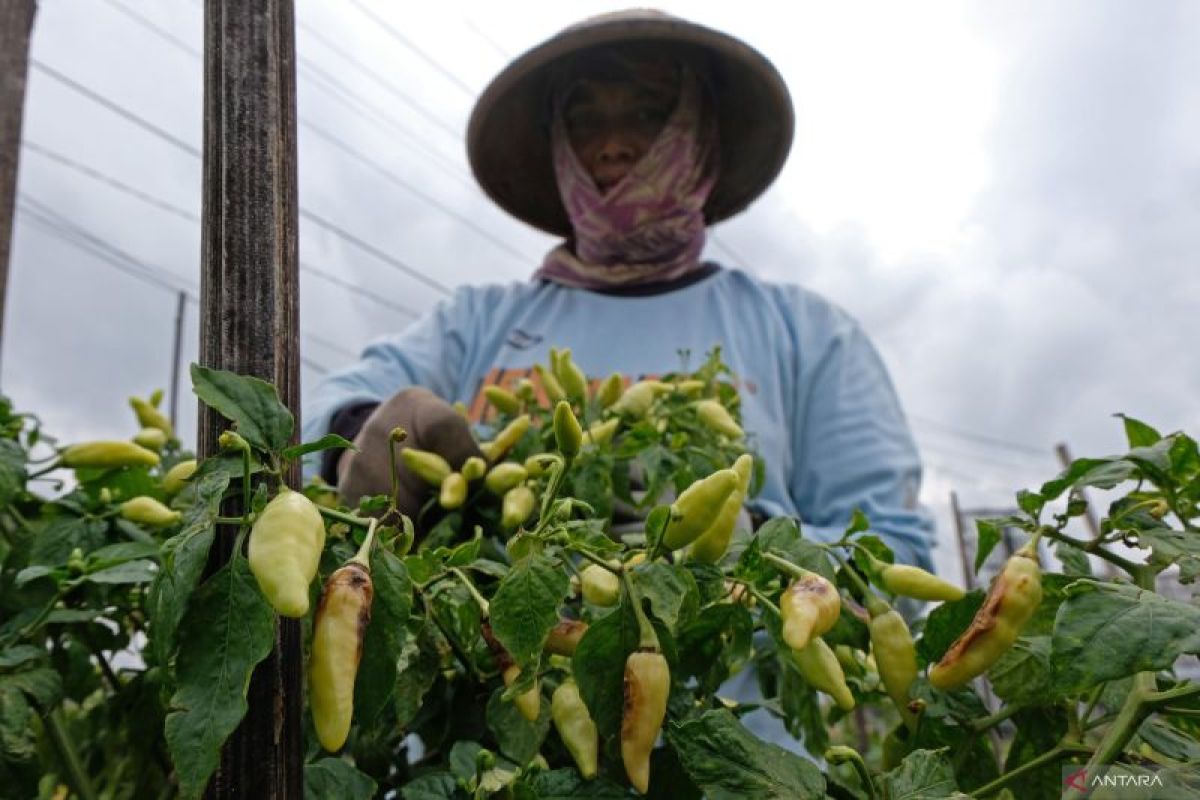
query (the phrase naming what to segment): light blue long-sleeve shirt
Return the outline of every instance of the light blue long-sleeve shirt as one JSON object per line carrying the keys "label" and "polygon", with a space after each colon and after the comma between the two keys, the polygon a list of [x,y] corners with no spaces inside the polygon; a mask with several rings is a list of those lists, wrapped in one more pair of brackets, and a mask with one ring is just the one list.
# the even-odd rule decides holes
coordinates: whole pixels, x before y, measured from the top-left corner
{"label": "light blue long-sleeve shirt", "polygon": [[[547,363],[550,346],[571,348],[575,362],[596,379],[618,370],[628,376],[659,375],[682,368],[680,351],[690,351],[690,368],[696,368],[715,345],[739,378],[743,424],[766,468],[766,483],[751,507],[767,517],[786,515],[800,518],[805,538],[828,541],[839,537],[856,506],[870,518],[872,528],[895,550],[898,561],[931,567],[932,517],[917,504],[921,470],[916,448],[882,360],[858,323],[832,303],[801,287],[765,282],[741,271],[721,269],[689,286],[650,296],[615,296],[541,282],[463,288],[399,334],[371,343],[358,362],[323,378],[304,399],[304,440],[324,435],[336,410],[354,403],[385,400],[403,388],[420,384],[450,401],[474,404],[485,382],[505,382],[537,363]],[[316,473],[317,461],[306,463],[306,475]]]}

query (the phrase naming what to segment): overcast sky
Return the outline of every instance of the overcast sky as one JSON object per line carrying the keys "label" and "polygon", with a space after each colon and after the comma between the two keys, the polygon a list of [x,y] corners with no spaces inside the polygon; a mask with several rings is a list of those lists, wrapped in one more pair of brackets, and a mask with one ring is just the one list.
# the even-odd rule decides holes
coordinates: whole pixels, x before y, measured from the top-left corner
{"label": "overcast sky", "polygon": [[[1127,412],[1168,430],[1200,431],[1200,6],[1183,0],[971,3],[755,2],[666,2],[660,7],[741,37],[772,58],[788,82],[798,114],[795,146],[781,179],[748,212],[714,229],[709,256],[769,278],[813,287],[860,318],[884,354],[927,460],[924,500],[938,510],[948,545],[947,496],[955,488],[967,506],[998,505],[1055,473],[1052,445],[1067,441],[1076,455],[1115,452],[1124,444],[1114,412]],[[41,0],[33,39],[19,188],[23,212],[16,226],[3,344],[3,391],[66,439],[130,434],[127,397],[168,383],[177,289],[198,294],[200,159],[202,95],[202,5],[194,0]],[[381,0],[298,0],[298,18],[302,296],[304,381],[348,361],[366,341],[405,325],[404,309],[427,310],[442,294],[329,232],[313,220],[327,220],[445,285],[525,279],[553,241],[496,210],[469,179],[461,136],[475,96],[507,60],[586,14],[620,7],[596,2],[423,3],[419,17]],[[153,281],[134,277],[73,244],[67,224],[153,268]],[[69,87],[64,78],[131,112],[176,140],[170,143]],[[187,304],[184,363],[197,357],[196,305]],[[195,435],[195,406],[186,386],[180,409],[182,434]],[[371,288],[379,303],[336,282]],[[146,195],[141,199],[106,182],[114,180]],[[957,558],[945,547],[938,560],[953,566]]]}

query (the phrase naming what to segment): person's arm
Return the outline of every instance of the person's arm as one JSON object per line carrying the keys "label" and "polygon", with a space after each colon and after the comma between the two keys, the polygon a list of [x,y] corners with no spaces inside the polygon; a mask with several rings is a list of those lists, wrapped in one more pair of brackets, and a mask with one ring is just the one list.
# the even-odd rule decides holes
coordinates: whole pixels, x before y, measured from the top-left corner
{"label": "person's arm", "polygon": [[[303,436],[305,441],[313,441],[332,431],[352,440],[375,406],[387,400],[406,387],[421,386],[448,400],[453,397],[466,350],[466,343],[458,313],[461,297],[456,295],[455,299],[441,303],[432,313],[416,321],[400,334],[374,342],[365,348],[359,361],[324,377],[305,395],[303,411]],[[306,481],[318,473],[325,474],[326,461],[319,453],[305,459],[304,476]],[[339,430],[332,427],[336,418]],[[360,416],[355,409],[366,412]]]}
{"label": "person's arm", "polygon": [[834,329],[808,373],[800,383],[792,434],[796,460],[790,490],[800,512],[805,537],[827,542],[840,538],[856,507],[868,516],[872,528],[895,552],[897,561],[932,569],[933,523],[931,515],[917,503],[922,471],[918,453],[886,369],[874,346],[857,324],[838,313]]}

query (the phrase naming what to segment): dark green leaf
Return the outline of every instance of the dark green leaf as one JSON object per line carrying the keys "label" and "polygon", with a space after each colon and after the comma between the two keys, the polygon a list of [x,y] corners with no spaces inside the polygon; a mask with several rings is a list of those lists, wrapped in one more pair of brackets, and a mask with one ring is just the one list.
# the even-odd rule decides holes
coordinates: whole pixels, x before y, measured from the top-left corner
{"label": "dark green leaf", "polygon": [[1165,567],[1171,564],[1177,564],[1179,568],[1179,581],[1184,584],[1193,582],[1200,573],[1200,536],[1194,533],[1186,533],[1167,528],[1157,528],[1137,532],[1137,538],[1140,546],[1151,548],[1152,553],[1149,562],[1156,567]]}
{"label": "dark green leaf", "polygon": [[342,759],[329,757],[304,765],[305,800],[369,800],[375,795],[376,783],[371,777],[359,771]]}
{"label": "dark green leaf", "polygon": [[590,780],[583,779],[576,770],[568,768],[542,772],[535,772],[515,786],[516,800],[573,800],[577,798],[588,800],[620,800],[629,796],[626,789],[601,777]]}
{"label": "dark green leaf", "polygon": [[1068,597],[1059,610],[1053,635],[1051,661],[1056,667],[1055,685],[1060,692],[1073,693],[1102,682],[1144,671],[1167,669],[1184,653],[1200,654],[1200,608],[1166,598],[1130,585],[1101,583],[1080,579],[1067,589]]}
{"label": "dark green leaf", "polygon": [[8,671],[32,661],[41,660],[46,657],[46,649],[36,646],[23,644],[13,646],[0,651],[0,671]]}
{"label": "dark green leaf", "polygon": [[222,473],[216,473],[203,477],[196,485],[195,501],[184,513],[182,531],[163,544],[161,568],[150,590],[149,609],[153,624],[152,646],[159,664],[166,665],[174,649],[178,624],[188,606],[191,595],[204,570],[215,532],[215,521],[223,494],[229,483],[229,475]]}
{"label": "dark green leaf", "polygon": [[23,693],[44,712],[54,707],[61,697],[62,685],[60,677],[56,671],[46,666],[26,664],[25,668],[16,671],[0,674],[0,687],[17,690]]}
{"label": "dark green leaf", "polygon": [[7,439],[0,439],[0,507],[7,506],[24,486],[26,478],[25,464],[26,454],[24,450],[17,442]]}
{"label": "dark green leaf", "polygon": [[157,564],[150,560],[135,560],[119,564],[85,575],[83,579],[91,583],[110,584],[127,584],[146,583],[154,580],[159,570]]}
{"label": "dark green leaf", "polygon": [[558,610],[569,589],[569,579],[560,566],[547,556],[534,554],[516,563],[499,585],[490,605],[492,627],[497,639],[503,644],[518,665],[524,666],[539,658],[549,632],[559,620]]}
{"label": "dark green leaf", "polygon": [[726,591],[724,575],[719,567],[694,560],[684,562],[683,567],[689,571],[697,586],[700,604],[706,606],[719,600],[725,596]]}
{"label": "dark green leaf", "polygon": [[36,565],[22,569],[14,576],[13,581],[14,586],[19,588],[39,579],[48,576],[54,575],[58,570],[57,568],[41,565]]}
{"label": "dark green leaf", "polygon": [[649,601],[653,615],[663,622],[672,634],[676,634],[680,623],[686,623],[698,610],[698,590],[690,572],[679,566],[656,562],[641,564],[631,572],[630,577],[640,598]]}
{"label": "dark green leaf", "polygon": [[699,692],[711,693],[740,668],[750,655],[754,622],[749,612],[739,604],[718,604],[707,609],[680,632],[676,642],[680,654],[680,678],[695,677],[699,682]]}
{"label": "dark green leaf", "polygon": [[1092,486],[1103,489],[1110,489],[1130,478],[1137,470],[1133,464],[1121,459],[1104,458],[1106,459],[1077,459],[1055,479],[1046,483],[1040,488],[1039,493],[1048,501],[1055,499],[1069,488]]}
{"label": "dark green leaf", "polygon": [[280,401],[274,385],[257,378],[239,375],[228,371],[211,369],[192,363],[191,368],[193,390],[202,402],[236,424],[238,433],[254,446],[267,451],[280,451],[287,447],[294,429],[294,416]]}
{"label": "dark green leaf", "polygon": [[66,563],[73,550],[77,548],[86,554],[104,545],[107,526],[103,521],[78,517],[62,516],[51,519],[36,535],[30,548],[29,561],[31,565],[59,566]]}
{"label": "dark green leaf", "polygon": [[477,775],[476,757],[483,748],[478,742],[461,740],[454,743],[448,757],[448,764],[452,774],[461,781],[466,782],[473,780]]}
{"label": "dark green leaf", "polygon": [[1200,743],[1195,738],[1172,726],[1156,716],[1145,721],[1138,730],[1138,735],[1157,752],[1172,759],[1192,763],[1200,763]]}
{"label": "dark green leaf", "polygon": [[855,507],[850,522],[845,531],[846,536],[851,536],[854,534],[868,530],[870,526],[869,518],[859,508]]}
{"label": "dark green leaf", "polygon": [[370,624],[367,628],[355,691],[354,711],[356,720],[360,725],[370,726],[391,700],[396,685],[397,667],[405,641],[405,627],[412,605],[412,586],[403,562],[389,551],[381,547],[376,550],[371,559],[371,574],[374,590]]}
{"label": "dark green leaf", "polygon": [[943,656],[950,646],[968,627],[984,600],[985,593],[979,589],[968,593],[960,600],[943,603],[933,610],[927,619],[921,636],[917,643],[917,653],[920,663],[936,663]]}
{"label": "dark green leaf", "polygon": [[424,775],[411,781],[401,789],[401,794],[404,800],[455,800],[468,797],[465,793],[458,790],[456,778],[450,772],[437,772]]}
{"label": "dark green leaf", "polygon": [[628,655],[638,648],[639,640],[638,623],[631,606],[624,602],[603,617],[592,623],[580,641],[573,658],[573,671],[582,696],[602,737],[612,737],[619,731],[624,700],[623,686],[625,662]]}
{"label": "dark green leaf", "polygon": [[331,449],[349,449],[357,452],[358,448],[351,442],[337,434],[330,433],[325,435],[318,440],[283,449],[282,454],[284,458],[291,460],[313,453]]}
{"label": "dark green leaf", "polygon": [[1031,517],[1035,519],[1039,516],[1046,501],[1040,494],[1026,490],[1020,490],[1016,496],[1018,506]]}
{"label": "dark green leaf", "polygon": [[974,569],[977,574],[1002,537],[1002,525],[995,520],[987,519],[976,519],[977,534],[978,532],[974,565]]}
{"label": "dark green leaf", "polygon": [[407,727],[420,710],[423,699],[437,678],[439,666],[436,631],[432,622],[421,621],[414,632],[410,627],[410,634],[404,644],[398,661],[394,697],[397,720],[396,725],[402,728]]}
{"label": "dark green leaf", "polygon": [[89,554],[89,564],[109,566],[136,559],[155,559],[159,558],[160,547],[154,541],[149,542],[125,542],[109,545],[98,549]]}
{"label": "dark green leaf", "polygon": [[1055,554],[1061,563],[1064,574],[1081,577],[1091,577],[1093,573],[1089,559],[1086,553],[1080,549],[1066,542],[1058,541],[1055,545]]}
{"label": "dark green leaf", "polygon": [[[1053,748],[1067,731],[1067,720],[1065,711],[1061,707],[1043,706],[1022,709],[1011,719],[1017,730],[1004,761],[1004,772],[1011,772],[1037,758]],[[1010,784],[1016,798],[1060,797],[1063,787],[1063,779],[1060,767],[1063,762],[1056,762],[1026,772]]]}
{"label": "dark green leaf", "polygon": [[539,707],[539,716],[536,722],[531,722],[524,718],[513,703],[502,699],[503,690],[498,688],[490,697],[486,711],[487,725],[495,737],[501,752],[519,765],[525,765],[537,754],[548,732],[550,723],[550,703],[543,697]]}
{"label": "dark green leaf", "polygon": [[1021,636],[1014,644],[989,670],[988,675],[996,695],[1010,705],[1026,705],[1055,700],[1052,691],[1051,643],[1050,636]]}
{"label": "dark green leaf", "polygon": [[705,793],[710,800],[740,800],[751,797],[763,800],[801,800],[824,797],[825,783],[820,771],[810,762],[778,746],[760,741],[726,710],[716,710],[667,726],[666,739],[678,756],[687,774]]}
{"label": "dark green leaf", "polygon": [[6,761],[23,761],[35,755],[37,739],[34,726],[35,712],[22,692],[14,688],[7,688],[0,684],[0,757],[0,766]]}
{"label": "dark green leaf", "polygon": [[958,791],[952,766],[944,751],[916,750],[905,757],[900,766],[880,777],[879,781],[888,800],[932,800],[936,798],[964,797]]}
{"label": "dark green leaf", "polygon": [[1162,437],[1160,433],[1149,425],[1136,419],[1123,414],[1117,414],[1123,421],[1129,448],[1143,447],[1152,445],[1159,441]]}
{"label": "dark green leaf", "polygon": [[226,564],[197,590],[180,629],[180,651],[177,663],[177,686],[165,724],[166,742],[179,779],[181,796],[199,797],[218,763],[221,746],[242,720],[247,710],[246,693],[253,668],[271,652],[275,639],[275,614],[260,592],[246,560],[237,556],[231,564]]}

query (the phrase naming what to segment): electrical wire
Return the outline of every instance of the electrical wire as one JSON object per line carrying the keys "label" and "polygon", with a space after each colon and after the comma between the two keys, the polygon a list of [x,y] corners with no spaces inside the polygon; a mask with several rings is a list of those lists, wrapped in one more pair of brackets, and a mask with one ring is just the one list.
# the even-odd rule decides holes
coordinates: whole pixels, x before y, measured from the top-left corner
{"label": "electrical wire", "polygon": [[376,14],[367,8],[358,0],[350,0],[350,4],[354,6],[360,13],[368,18],[404,47],[419,57],[432,68],[460,89],[469,97],[473,99],[478,94],[475,90],[459,77]]}

